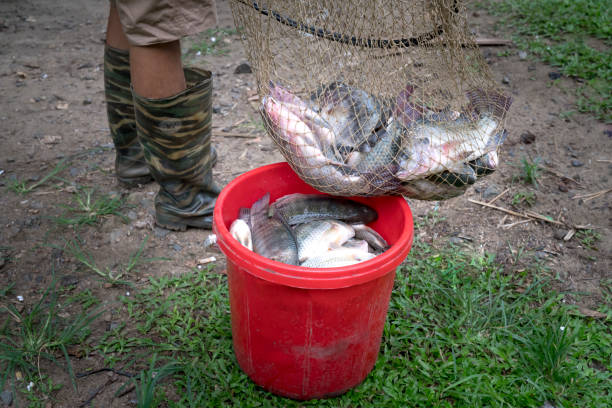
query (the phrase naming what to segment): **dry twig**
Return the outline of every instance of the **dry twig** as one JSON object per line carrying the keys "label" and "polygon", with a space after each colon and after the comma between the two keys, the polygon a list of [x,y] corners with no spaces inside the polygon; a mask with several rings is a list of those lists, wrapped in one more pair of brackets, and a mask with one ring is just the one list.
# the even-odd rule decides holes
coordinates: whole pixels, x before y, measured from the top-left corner
{"label": "dry twig", "polygon": [[574,199],[583,199],[584,202],[594,199],[612,192],[612,188],[607,189],[603,190],[593,193],[590,193],[581,195],[577,195],[572,198]]}

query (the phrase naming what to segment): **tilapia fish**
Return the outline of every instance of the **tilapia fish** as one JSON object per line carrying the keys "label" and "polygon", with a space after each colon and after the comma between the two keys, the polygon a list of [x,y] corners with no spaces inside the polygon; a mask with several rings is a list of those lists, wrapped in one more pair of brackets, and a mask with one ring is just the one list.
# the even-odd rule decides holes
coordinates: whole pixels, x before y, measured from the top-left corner
{"label": "tilapia fish", "polygon": [[378,252],[381,253],[387,250],[389,246],[385,240],[380,234],[370,227],[363,224],[351,224],[355,232],[355,239],[359,240],[363,240],[368,243],[368,245]]}
{"label": "tilapia fish", "polygon": [[297,193],[284,196],[276,200],[271,206],[270,213],[274,215],[278,215],[289,225],[295,225],[316,220],[333,219],[342,221],[346,223],[356,223],[367,224],[377,219],[377,212],[369,206],[350,200],[314,194],[301,194]]}
{"label": "tilapia fish", "polygon": [[313,268],[326,268],[347,266],[373,259],[376,255],[372,253],[365,252],[357,248],[342,247],[334,250],[324,252],[316,256],[308,258],[301,266]]}
{"label": "tilapia fish", "polygon": [[[474,183],[478,177],[491,173],[498,164],[497,150],[506,137],[506,132],[500,129],[500,124],[511,103],[511,98],[492,91],[471,90],[466,93],[469,103],[462,113],[448,109],[435,111],[413,104],[410,99],[415,89],[409,84],[394,101],[380,101],[363,91],[339,82],[333,82],[311,95],[309,100],[300,98],[278,84],[270,84],[270,94],[262,99],[262,114],[277,143],[284,151],[289,163],[303,180],[321,190],[334,195],[380,195],[399,192],[418,199],[421,192],[426,197],[454,196],[464,191],[463,187]],[[449,192],[442,191],[448,185]]]}
{"label": "tilapia fish", "polygon": [[250,211],[250,224],[252,232],[253,250],[258,254],[270,259],[287,264],[294,265],[298,265],[298,254],[296,242],[293,234],[289,227],[280,219],[275,216],[269,216],[269,206],[270,194],[268,193],[254,203]]}
{"label": "tilapia fish", "polygon": [[355,88],[340,82],[332,82],[311,95],[311,104],[317,107],[320,115],[330,126],[335,136],[336,144],[342,147],[355,148],[363,144],[374,130],[382,119],[383,111],[379,102],[365,91]]}
{"label": "tilapia fish", "polygon": [[412,89],[410,88],[402,92],[398,98],[396,114],[408,131],[398,162],[400,168],[396,175],[402,181],[421,179],[446,171],[466,175],[465,163],[472,162],[474,169],[483,168],[477,175],[482,175],[492,171],[492,166],[496,166],[496,151],[506,138],[506,131],[498,129],[500,122],[510,106],[513,99],[492,91],[471,90],[466,93],[469,103],[465,113],[456,118],[454,112],[443,112],[435,114],[425,114],[408,101]]}
{"label": "tilapia fish", "polygon": [[299,225],[294,229],[294,233],[298,248],[298,254],[299,262],[303,262],[307,259],[316,256],[333,249],[340,247],[355,235],[355,230],[349,225],[339,221],[333,220],[318,220]]}
{"label": "tilapia fish", "polygon": [[237,241],[247,248],[252,251],[253,250],[251,230],[249,223],[250,223],[250,208],[241,208],[239,212],[239,217],[231,224],[229,232]]}
{"label": "tilapia fish", "polygon": [[[276,137],[275,141],[284,149],[290,153],[291,157],[290,163],[303,179],[311,184],[322,186],[333,186],[337,190],[333,192],[340,195],[366,194],[369,188],[367,182],[358,174],[353,172],[348,166],[332,157],[326,156],[323,152],[319,138],[315,135],[324,132],[317,123],[311,122],[309,127],[299,115],[303,111],[298,109],[295,113],[292,109],[296,110],[295,105],[279,101],[268,95],[263,98],[262,105],[262,115],[266,123]],[[319,129],[313,132],[312,128]]]}

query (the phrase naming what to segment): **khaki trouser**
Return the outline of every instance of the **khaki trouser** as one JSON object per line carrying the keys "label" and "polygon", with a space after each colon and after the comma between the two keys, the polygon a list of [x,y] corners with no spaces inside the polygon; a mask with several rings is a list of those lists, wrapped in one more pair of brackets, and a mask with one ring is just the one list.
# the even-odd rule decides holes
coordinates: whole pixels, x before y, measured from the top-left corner
{"label": "khaki trouser", "polygon": [[115,3],[123,29],[128,40],[132,45],[141,46],[175,41],[183,37],[201,32],[216,25],[216,13],[215,0],[111,0]]}

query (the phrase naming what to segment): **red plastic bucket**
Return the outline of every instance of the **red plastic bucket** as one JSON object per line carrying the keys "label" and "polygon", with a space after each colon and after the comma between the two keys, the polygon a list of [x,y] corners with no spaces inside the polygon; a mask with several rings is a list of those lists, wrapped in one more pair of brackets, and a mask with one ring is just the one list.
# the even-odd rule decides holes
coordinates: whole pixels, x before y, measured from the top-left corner
{"label": "red plastic bucket", "polygon": [[286,163],[277,163],[252,170],[236,178],[223,189],[216,202],[213,227],[219,247],[226,256],[234,352],[241,368],[255,383],[276,394],[300,400],[337,396],[361,383],[374,366],[378,354],[396,269],[409,252],[413,236],[413,219],[408,205],[402,197],[351,198],[375,208],[380,216],[370,225],[384,237],[391,246],[389,250],[371,260],[348,267],[313,269],[283,264],[258,255],[239,244],[229,233],[229,227],[237,217],[240,207],[249,207],[265,193],[270,192],[272,202],[278,198],[290,193],[319,193],[300,179]]}

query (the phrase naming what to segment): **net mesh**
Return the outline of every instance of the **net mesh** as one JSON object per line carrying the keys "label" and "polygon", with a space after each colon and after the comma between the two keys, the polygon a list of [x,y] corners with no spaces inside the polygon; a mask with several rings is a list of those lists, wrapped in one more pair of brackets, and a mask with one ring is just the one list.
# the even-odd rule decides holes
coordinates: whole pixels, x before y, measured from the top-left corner
{"label": "net mesh", "polygon": [[511,101],[498,90],[469,30],[463,2],[456,0],[354,0],[350,2],[335,0],[268,0],[264,2],[232,0],[231,5],[236,25],[243,36],[248,56],[256,76],[262,116],[268,132],[289,164],[302,179],[320,191],[339,196],[369,196],[398,194],[417,199],[439,200],[459,195],[479,178],[492,172],[498,164],[498,148],[505,138],[504,120]]}

